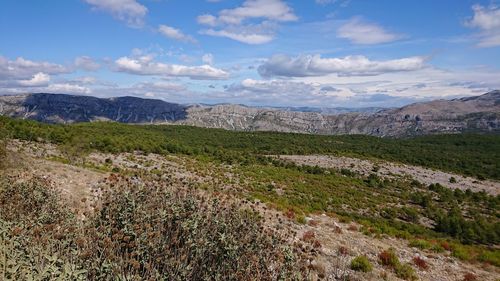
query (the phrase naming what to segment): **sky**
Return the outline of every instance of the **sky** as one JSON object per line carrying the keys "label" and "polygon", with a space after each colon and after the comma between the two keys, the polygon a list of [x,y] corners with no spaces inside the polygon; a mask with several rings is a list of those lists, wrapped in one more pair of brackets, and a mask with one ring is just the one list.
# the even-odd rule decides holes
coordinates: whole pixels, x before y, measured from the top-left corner
{"label": "sky", "polygon": [[0,5],[0,95],[39,92],[58,93],[104,97],[131,96],[160,99],[178,103],[234,103],[255,106],[366,107],[393,107],[421,101],[478,95],[500,87],[500,0],[297,0],[1,0]]}

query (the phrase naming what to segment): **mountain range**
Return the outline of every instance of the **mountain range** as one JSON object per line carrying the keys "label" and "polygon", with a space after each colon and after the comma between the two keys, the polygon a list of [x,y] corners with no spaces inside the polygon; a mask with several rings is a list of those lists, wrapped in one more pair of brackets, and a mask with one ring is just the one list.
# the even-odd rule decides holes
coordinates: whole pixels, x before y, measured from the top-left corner
{"label": "mountain range", "polygon": [[331,135],[344,134],[362,134],[386,137],[399,137],[443,133],[478,132],[500,132],[500,91],[496,90],[479,96],[469,97],[450,100],[438,100],[412,104],[399,108],[384,109],[370,108],[361,110],[347,109],[275,108],[253,107],[229,104],[209,105],[184,105],[157,100],[131,97],[100,98],[89,96],[80,96],[60,94],[38,93],[0,96],[0,115],[17,118],[30,119],[50,123],[65,123],[107,121],[140,124],[176,124],[244,131],[272,131]]}

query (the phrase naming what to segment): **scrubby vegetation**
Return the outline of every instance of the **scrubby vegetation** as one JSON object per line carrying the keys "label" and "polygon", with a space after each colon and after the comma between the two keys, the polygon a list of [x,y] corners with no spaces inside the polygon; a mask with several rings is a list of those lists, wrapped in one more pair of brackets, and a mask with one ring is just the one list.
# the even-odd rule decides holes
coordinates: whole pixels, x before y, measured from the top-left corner
{"label": "scrubby vegetation", "polygon": [[412,266],[408,263],[404,263],[406,264],[401,264],[394,269],[397,277],[398,277],[404,280],[418,280],[418,278],[416,275],[415,271]]}
{"label": "scrubby vegetation", "polygon": [[[236,132],[180,126],[139,126],[109,123],[51,125],[0,117],[0,124],[12,138],[57,144],[63,156],[52,160],[79,165],[102,171],[133,175],[130,171],[122,170],[108,157],[98,165],[83,162],[81,157],[92,151],[113,153],[139,151],[162,154],[178,154],[194,160],[186,167],[197,174],[208,175],[225,184],[237,182],[238,188],[229,192],[250,201],[260,201],[283,212],[288,219],[305,224],[310,213],[325,213],[344,222],[354,221],[362,226],[351,229],[374,237],[393,236],[409,239],[409,246],[432,252],[442,252],[463,260],[500,266],[500,228],[499,197],[480,192],[453,190],[438,184],[426,185],[412,180],[379,178],[375,173],[365,176],[345,168],[340,170],[298,165],[265,156],[271,154],[300,154],[323,153],[382,159],[426,166],[484,178],[499,179],[500,135],[464,135],[432,136],[401,140],[356,136],[318,136],[293,134]],[[36,272],[25,259],[40,261],[42,265],[53,264],[60,273],[66,267],[76,271],[86,269],[81,275],[91,279],[108,278],[113,274],[134,278],[183,276],[192,280],[229,278],[257,270],[263,279],[272,280],[282,275],[291,278],[306,271],[309,266],[297,265],[303,257],[287,247],[282,236],[267,229],[261,233],[263,226],[255,213],[242,210],[226,202],[213,202],[191,190],[174,193],[154,185],[147,189],[113,183],[113,188],[107,191],[96,205],[97,209],[82,222],[79,216],[66,209],[61,214],[45,214],[49,218],[54,215],[63,221],[47,222],[65,229],[64,244],[50,230],[44,247],[31,229],[16,223],[26,218],[9,217],[17,214],[1,214],[4,242],[11,253],[20,254],[9,240],[38,250],[20,259],[20,269]],[[388,264],[399,277],[411,280],[415,274],[411,265],[401,263],[388,253]],[[310,233],[301,239],[313,250],[321,248],[321,243]],[[33,253],[40,251],[47,253],[60,253],[54,263]],[[190,271],[195,272],[223,272],[225,276],[179,275]],[[22,215],[35,207],[21,205],[10,205],[11,210],[20,209]],[[178,253],[161,261],[156,260],[161,250]],[[38,216],[45,213],[39,210],[29,221],[44,225]],[[204,259],[214,259],[209,252],[221,259],[217,264],[204,264]],[[149,174],[159,176],[163,172],[155,167]],[[189,186],[208,189],[204,184],[190,183]],[[412,260],[416,267],[423,268],[422,260]],[[236,256],[244,258],[246,263],[240,264]],[[255,256],[266,248],[270,249],[261,256]],[[249,247],[238,246],[253,240]],[[225,177],[229,170],[235,177]],[[214,209],[224,209],[219,215]],[[22,235],[11,236],[21,230]],[[194,251],[201,246],[203,251]],[[263,265],[268,263],[273,270]]]}
{"label": "scrubby vegetation", "polygon": [[0,280],[115,280],[119,278],[123,280],[278,280],[303,279],[299,264],[293,249],[287,246],[284,236],[264,226],[256,213],[240,208],[224,199],[213,198],[195,191],[183,189],[170,190],[168,186],[155,182],[134,183],[130,178],[111,177],[106,188],[100,191],[102,197],[94,203],[96,208],[94,212],[88,212],[85,219],[80,218],[63,204],[57,192],[50,187],[50,183],[38,178],[24,183],[18,183],[13,179],[1,179],[0,184],[0,258]]}
{"label": "scrubby vegetation", "polygon": [[336,154],[378,158],[393,161],[419,165],[484,178],[500,179],[500,135],[445,135],[427,136],[408,139],[387,139],[360,135],[334,136],[326,136],[264,132],[236,132],[217,129],[209,129],[184,126],[164,126],[158,125],[150,126],[130,125],[115,123],[86,123],[71,125],[51,125],[25,120],[16,120],[0,116],[0,124],[4,124],[15,138],[27,140],[43,140],[61,144],[68,144],[72,147],[80,147],[80,152],[91,149],[112,152],[140,150],[147,152],[163,153],[167,152],[202,155],[210,155],[218,159],[228,162],[238,161],[243,162],[253,161],[255,155],[278,154]]}
{"label": "scrubby vegetation", "polygon": [[3,125],[0,121],[0,169],[2,169],[5,165],[7,152],[6,145],[7,130],[4,127],[4,123]]}
{"label": "scrubby vegetation", "polygon": [[394,270],[395,274],[400,278],[406,280],[416,280],[418,279],[414,270],[412,266],[408,263],[401,264],[398,257],[393,249],[383,250],[379,255],[379,260],[380,264]]}
{"label": "scrubby vegetation", "polygon": [[[240,167],[240,172],[244,177],[253,196],[285,211],[290,210],[299,215],[317,212],[327,212],[360,222],[365,226],[362,230],[369,235],[387,234],[403,238],[422,237],[412,242],[412,246],[424,249],[433,248],[428,239],[454,238],[464,243],[493,245],[498,244],[500,237],[500,224],[497,218],[500,198],[483,193],[463,192],[459,190],[454,191],[439,185],[425,186],[417,182],[410,182],[398,180],[383,180],[374,175],[367,176],[346,176],[340,171],[307,166],[295,166],[289,163],[276,161],[265,165],[250,165]],[[436,222],[434,226],[430,227],[419,224],[422,217]]]}
{"label": "scrubby vegetation", "polygon": [[367,256],[358,256],[351,261],[350,268],[353,270],[357,271],[368,272],[372,271],[373,267],[369,261],[366,257]]}

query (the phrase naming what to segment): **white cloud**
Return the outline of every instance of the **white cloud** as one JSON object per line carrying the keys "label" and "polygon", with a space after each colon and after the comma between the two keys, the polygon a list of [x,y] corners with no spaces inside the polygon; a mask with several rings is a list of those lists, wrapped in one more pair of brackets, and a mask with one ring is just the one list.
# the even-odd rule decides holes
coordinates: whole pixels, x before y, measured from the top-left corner
{"label": "white cloud", "polygon": [[[225,9],[220,11],[216,16],[209,14],[200,15],[197,18],[198,23],[212,28],[199,32],[202,34],[220,37],[224,37],[248,44],[262,44],[270,42],[274,38],[275,28],[275,23],[280,22],[288,22],[298,20],[291,7],[281,0],[246,0],[241,6],[233,9]],[[244,22],[248,20],[253,20],[252,25]]]}
{"label": "white cloud", "polygon": [[291,58],[285,55],[275,55],[269,59],[257,69],[262,77],[271,77],[275,76],[290,77],[322,76],[330,74],[336,74],[339,76],[354,76],[377,75],[383,73],[392,72],[411,71],[424,68],[426,60],[422,57],[410,57],[398,59],[382,61],[374,61],[362,56],[349,56],[341,58],[323,58],[319,55],[308,55]]}
{"label": "white cloud", "polygon": [[233,9],[225,9],[220,11],[217,18],[209,15],[203,15],[204,19],[210,19],[208,22],[214,21],[221,24],[233,24],[240,25],[244,20],[254,18],[260,18],[268,20],[284,22],[298,20],[292,9],[284,2],[280,0],[246,0],[241,6]]}
{"label": "white cloud", "polygon": [[75,59],[74,64],[76,67],[87,71],[95,71],[99,69],[100,68],[100,64],[95,61],[90,57],[86,56],[80,56]]}
{"label": "white cloud", "polygon": [[88,94],[92,93],[92,89],[83,86],[67,83],[56,83],[54,84],[50,84],[47,88],[46,86],[45,91],[52,93],[56,93],[75,94]]}
{"label": "white cloud", "polygon": [[401,35],[396,34],[388,32],[382,27],[374,23],[369,23],[364,21],[359,17],[354,17],[345,24],[340,27],[337,31],[337,37],[347,39],[356,44],[377,44],[391,42],[400,39]]}
{"label": "white cloud", "polygon": [[196,40],[191,36],[185,34],[181,31],[178,29],[165,25],[160,25],[158,29],[159,32],[166,37],[172,39],[185,42],[196,43]]}
{"label": "white cloud", "polygon": [[43,86],[47,86],[50,81],[50,75],[40,72],[35,74],[34,74],[32,78],[28,80],[19,80],[18,82],[20,86],[30,87]]}
{"label": "white cloud", "polygon": [[214,61],[214,57],[213,54],[209,53],[202,55],[202,61],[204,64],[213,65]]}
{"label": "white cloud", "polygon": [[430,67],[426,67],[412,72],[391,72],[383,73],[378,76],[346,76],[338,77],[334,74],[323,76],[296,77],[284,79],[273,79],[267,80],[245,79],[226,88],[223,93],[212,94],[219,100],[213,102],[230,102],[254,105],[289,106],[342,107],[367,107],[371,106],[382,107],[400,106],[415,102],[445,98],[455,98],[461,96],[469,96],[478,95],[500,87],[499,74],[498,70],[488,69],[471,69],[459,71],[453,71],[438,69]]}
{"label": "white cloud", "polygon": [[244,43],[254,45],[267,43],[273,40],[274,36],[269,34],[264,34],[252,33],[247,31],[241,32],[235,32],[228,30],[219,30],[209,29],[202,31],[202,34],[214,36],[219,37],[224,37],[228,38]]}
{"label": "white cloud", "polygon": [[225,71],[208,65],[194,66],[189,66],[173,64],[167,64],[159,62],[155,62],[151,56],[144,56],[137,58],[121,57],[115,61],[116,70],[122,72],[131,73],[129,74],[146,75],[169,76],[188,77],[197,80],[208,80],[227,79],[230,75]]}
{"label": "white cloud", "polygon": [[484,7],[480,5],[474,5],[472,8],[474,12],[473,18],[466,22],[466,25],[472,28],[476,28],[480,30],[479,37],[478,47],[493,47],[500,46],[500,10],[497,6]]}
{"label": "white cloud", "polygon": [[200,24],[211,26],[216,26],[217,24],[217,18],[214,16],[209,14],[205,14],[197,17],[197,22]]}
{"label": "white cloud", "polygon": [[104,11],[110,13],[114,17],[119,20],[126,22],[129,26],[134,27],[139,27],[143,26],[144,22],[144,18],[149,10],[146,7],[139,3],[135,0],[83,0],[87,3],[91,5],[96,9]]}
{"label": "white cloud", "polygon": [[4,57],[0,56],[0,80],[11,79],[31,79],[35,74],[39,73],[43,73],[51,75],[56,74],[69,73],[70,71],[68,68],[62,65],[41,61],[33,61],[26,59],[22,57],[19,57],[14,60],[10,60]]}

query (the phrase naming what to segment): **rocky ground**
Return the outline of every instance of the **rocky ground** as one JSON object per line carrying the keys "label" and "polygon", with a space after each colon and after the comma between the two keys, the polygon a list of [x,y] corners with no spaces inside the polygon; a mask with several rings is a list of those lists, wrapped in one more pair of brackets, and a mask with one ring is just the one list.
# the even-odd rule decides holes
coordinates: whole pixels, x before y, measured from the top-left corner
{"label": "rocky ground", "polygon": [[[260,212],[270,227],[277,228],[290,234],[292,242],[300,244],[305,248],[309,246],[307,237],[314,237],[317,258],[311,262],[311,266],[325,280],[348,280],[338,278],[344,274],[350,275],[350,280],[399,280],[391,270],[382,266],[377,263],[377,255],[390,247],[394,248],[401,262],[411,262],[414,257],[421,257],[430,266],[425,271],[415,267],[420,280],[441,281],[463,280],[465,273],[472,273],[480,280],[498,280],[500,273],[498,268],[481,264],[471,264],[462,262],[450,256],[448,252],[438,254],[419,250],[408,246],[408,241],[389,237],[376,238],[365,235],[359,231],[360,226],[354,223],[342,223],[337,218],[319,214],[306,218],[307,224],[299,224],[289,219],[285,215],[258,202],[240,200],[242,206],[251,207]],[[140,180],[141,173],[153,174],[159,177],[168,177],[180,184],[191,185],[213,192],[225,192],[241,195],[243,188],[238,185],[238,175],[233,174],[229,166],[205,166],[215,164],[206,164],[201,170],[194,159],[182,156],[164,156],[152,154],[132,153],[113,154],[93,153],[75,163],[64,163],[61,152],[53,145],[22,142],[10,142],[9,150],[16,155],[16,161],[8,172],[19,176],[20,180],[31,175],[44,176],[63,192],[69,203],[76,208],[86,210],[91,209],[90,202],[94,188],[106,179],[114,171],[128,174]],[[451,175],[458,179],[456,187],[467,186],[472,180],[455,175],[408,166],[377,162],[379,175],[390,176],[399,173],[404,173],[424,182],[441,182],[445,185]],[[348,158],[334,158],[322,156],[304,157],[291,156],[284,158],[303,164],[311,164],[325,166],[348,167],[363,173],[371,172],[375,163],[363,160]],[[352,259],[359,255],[366,255],[374,266],[374,270],[369,273],[358,273],[349,269],[348,265]],[[498,183],[490,182],[482,182],[474,186],[475,190],[484,189],[493,194],[498,194]],[[210,188],[217,185],[217,191]],[[318,278],[318,274],[314,274],[314,279]]]}

